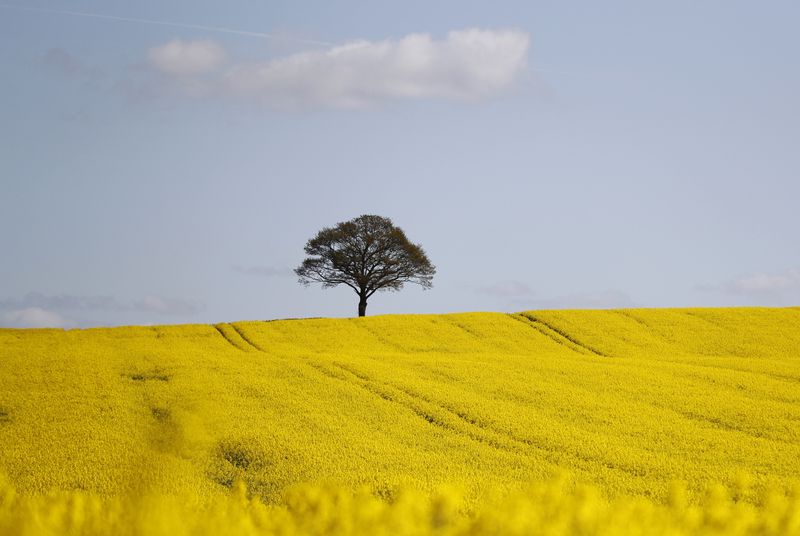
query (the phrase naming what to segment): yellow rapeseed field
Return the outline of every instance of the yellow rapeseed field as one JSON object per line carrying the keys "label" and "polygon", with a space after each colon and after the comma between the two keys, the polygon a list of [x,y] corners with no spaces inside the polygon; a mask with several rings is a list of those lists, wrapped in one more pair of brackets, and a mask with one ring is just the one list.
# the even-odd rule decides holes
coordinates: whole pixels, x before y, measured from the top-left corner
{"label": "yellow rapeseed field", "polygon": [[800,530],[800,308],[731,308],[410,315],[78,330],[0,330],[0,534],[798,534]]}

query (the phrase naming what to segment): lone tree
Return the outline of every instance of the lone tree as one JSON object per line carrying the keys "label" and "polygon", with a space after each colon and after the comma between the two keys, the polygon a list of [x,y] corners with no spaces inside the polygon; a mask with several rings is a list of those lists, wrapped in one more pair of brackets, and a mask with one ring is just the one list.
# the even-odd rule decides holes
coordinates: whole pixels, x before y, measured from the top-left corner
{"label": "lone tree", "polygon": [[340,223],[332,228],[324,228],[313,238],[306,243],[304,250],[308,256],[295,271],[301,284],[322,283],[322,288],[330,288],[343,284],[353,289],[359,296],[358,316],[365,316],[368,299],[379,290],[400,290],[405,283],[415,283],[426,289],[431,288],[435,269],[420,245],[411,243],[402,230],[394,225],[390,219],[375,215],[363,215],[352,220]]}

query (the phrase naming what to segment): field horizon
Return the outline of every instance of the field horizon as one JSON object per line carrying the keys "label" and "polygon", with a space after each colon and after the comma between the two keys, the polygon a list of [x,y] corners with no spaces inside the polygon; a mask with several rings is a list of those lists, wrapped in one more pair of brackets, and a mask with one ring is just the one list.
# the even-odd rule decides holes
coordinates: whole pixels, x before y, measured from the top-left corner
{"label": "field horizon", "polygon": [[6,327],[0,326],[0,331],[29,331],[36,330],[75,331],[101,329],[167,327],[228,324],[260,322],[306,321],[311,320],[356,320],[360,318],[440,316],[469,314],[496,314],[517,315],[525,313],[572,312],[581,312],[606,311],[610,312],[627,311],[693,311],[716,310],[772,310],[800,310],[800,305],[767,306],[753,305],[738,305],[734,306],[668,306],[660,307],[656,306],[640,307],[635,306],[627,307],[581,307],[526,309],[512,312],[496,310],[477,310],[428,313],[392,313],[370,314],[363,317],[353,316],[318,316],[296,317],[280,317],[261,319],[246,318],[216,322],[199,322],[125,323],[109,325],[96,325],[57,327]]}

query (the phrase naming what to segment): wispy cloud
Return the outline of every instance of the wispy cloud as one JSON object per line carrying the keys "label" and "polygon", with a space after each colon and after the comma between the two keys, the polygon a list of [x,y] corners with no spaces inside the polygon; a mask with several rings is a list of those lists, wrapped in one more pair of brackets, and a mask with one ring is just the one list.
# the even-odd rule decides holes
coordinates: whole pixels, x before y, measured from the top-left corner
{"label": "wispy cloud", "polygon": [[0,300],[0,310],[14,309],[37,308],[53,310],[112,311],[121,311],[128,309],[113,297],[104,295],[88,296],[80,296],[67,294],[53,295],[47,295],[36,292],[31,292],[19,299],[10,299]]}
{"label": "wispy cloud", "polygon": [[31,292],[19,299],[10,299],[0,300],[0,311],[10,312],[31,310],[48,311],[56,313],[75,312],[103,312],[107,313],[148,312],[169,315],[191,315],[202,311],[205,307],[199,303],[177,298],[168,298],[152,295],[145,296],[130,303],[122,302],[114,297],[102,295],[90,296],[83,296],[67,294],[55,295],[47,295],[35,292]]}
{"label": "wispy cloud", "polygon": [[18,309],[0,313],[0,326],[15,328],[61,328],[70,326],[71,322],[66,319],[56,312],[37,307],[29,307],[22,309]]}
{"label": "wispy cloud", "polygon": [[530,309],[593,309],[626,308],[637,307],[637,305],[627,293],[617,290],[608,290],[593,292],[575,293],[547,298],[525,299],[514,300],[514,304],[518,307]]}
{"label": "wispy cloud", "polygon": [[85,82],[96,84],[108,79],[108,75],[104,70],[86,63],[67,50],[59,47],[53,47],[45,51],[40,58],[41,64],[50,71],[58,74],[75,78]]}
{"label": "wispy cloud", "polygon": [[[184,76],[197,68],[197,73],[208,74],[197,63],[207,67],[218,65],[207,57],[217,58],[222,47],[211,47],[209,42],[173,42],[151,50],[151,66],[168,77],[178,75],[174,85],[189,95],[219,96],[254,100],[273,108],[288,110],[298,110],[318,108],[371,108],[391,100],[440,99],[471,101],[494,97],[513,88],[526,69],[529,38],[526,33],[516,30],[495,30],[467,29],[449,32],[443,40],[436,40],[428,34],[411,34],[397,40],[372,41],[358,40],[321,50],[302,52],[262,62],[235,64],[217,75],[192,78]],[[169,62],[158,61],[170,47],[172,52]]]}
{"label": "wispy cloud", "polygon": [[704,292],[715,292],[725,294],[733,298],[743,299],[746,303],[767,305],[768,304],[780,305],[800,299],[800,268],[791,268],[786,270],[777,272],[757,272],[744,274],[719,284],[709,284],[697,285],[695,289]]}
{"label": "wispy cloud", "polygon": [[478,293],[503,298],[517,298],[534,296],[535,292],[526,283],[515,280],[504,280],[489,285],[477,286],[474,290]]}
{"label": "wispy cloud", "polygon": [[[66,49],[58,47],[54,47],[47,50],[39,56],[39,65],[49,73],[53,74],[79,85],[82,91],[92,91],[107,92],[117,83],[106,70],[87,63]],[[91,102],[85,102],[79,104],[77,109],[70,109],[64,110],[57,114],[57,119],[65,122],[87,124],[91,122],[94,116],[92,112],[93,106]]]}
{"label": "wispy cloud", "polygon": [[194,41],[186,41],[175,39],[161,46],[151,48],[148,53],[148,58],[151,64],[164,73],[178,76],[202,74],[211,72],[221,67],[226,60],[226,54],[223,48],[215,42],[210,40]]}
{"label": "wispy cloud", "polygon": [[331,44],[324,41],[294,37],[281,34],[250,31],[225,27],[202,25],[172,21],[120,16],[100,13],[58,9],[0,3],[0,8],[11,9],[46,14],[62,15],[111,21],[150,25],[163,26],[197,30],[218,33],[296,42],[308,45],[327,46]]}
{"label": "wispy cloud", "polygon": [[617,290],[573,293],[559,296],[543,297],[528,284],[518,280],[505,280],[486,285],[471,286],[473,292],[499,299],[514,310],[527,309],[598,309],[636,307],[637,305],[627,293]]}
{"label": "wispy cloud", "polygon": [[133,309],[139,311],[152,312],[169,315],[193,315],[203,310],[203,306],[194,302],[175,298],[167,298],[149,295],[133,303]]}
{"label": "wispy cloud", "polygon": [[723,289],[727,292],[733,294],[749,294],[778,293],[791,290],[796,290],[800,289],[800,269],[795,268],[778,273],[755,273],[743,275],[728,282],[723,285]]}
{"label": "wispy cloud", "polygon": [[238,265],[233,267],[233,270],[239,273],[253,276],[266,277],[292,277],[296,274],[289,268],[284,267],[266,266],[256,265],[258,266],[242,266]]}
{"label": "wispy cloud", "polygon": [[84,64],[67,51],[61,48],[49,48],[41,57],[42,64],[60,73],[70,75],[82,72],[87,69]]}

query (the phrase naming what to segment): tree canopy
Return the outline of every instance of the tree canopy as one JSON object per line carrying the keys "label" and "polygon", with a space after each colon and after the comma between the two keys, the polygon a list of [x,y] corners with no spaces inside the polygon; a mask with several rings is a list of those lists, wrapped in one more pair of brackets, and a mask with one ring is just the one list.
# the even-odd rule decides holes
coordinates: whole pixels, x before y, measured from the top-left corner
{"label": "tree canopy", "polygon": [[308,256],[295,271],[301,284],[321,283],[323,288],[330,288],[343,284],[353,289],[359,297],[358,315],[365,316],[368,299],[379,290],[401,290],[406,282],[417,284],[427,289],[432,287],[432,280],[436,270],[421,246],[409,241],[402,229],[394,225],[390,219],[375,215],[363,215],[346,222],[342,222],[331,228],[325,227],[306,243],[304,250]]}

